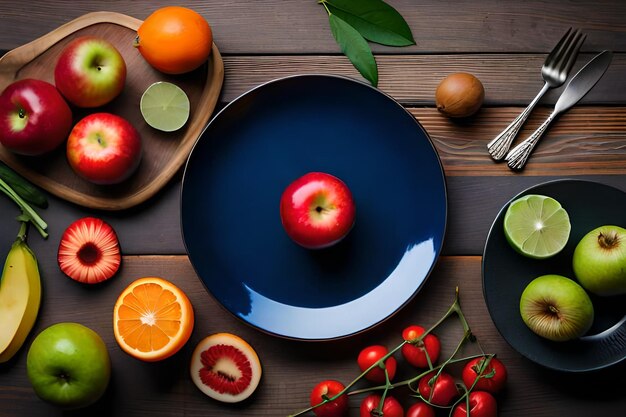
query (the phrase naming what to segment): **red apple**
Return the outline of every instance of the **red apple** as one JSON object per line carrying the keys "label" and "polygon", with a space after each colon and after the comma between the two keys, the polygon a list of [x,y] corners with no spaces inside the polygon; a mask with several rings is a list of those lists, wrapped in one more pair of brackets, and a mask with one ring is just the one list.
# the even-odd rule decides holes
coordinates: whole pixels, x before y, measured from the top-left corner
{"label": "red apple", "polygon": [[63,48],[56,64],[54,72],[56,86],[66,99],[71,103],[79,107],[93,108],[106,104],[119,95],[124,88],[126,77],[126,65],[124,59],[114,45],[104,39],[92,36],[83,36],[73,40]]}
{"label": "red apple", "polygon": [[65,141],[72,126],[72,113],[68,105],[54,85],[42,80],[32,79],[22,79],[12,83],[0,94],[0,143],[12,152],[25,155],[40,155],[52,151]]}
{"label": "red apple", "polygon": [[304,248],[315,249],[324,248],[332,245],[343,239],[353,227],[356,213],[356,207],[351,193],[347,185],[340,179],[330,174],[319,172],[310,172],[292,182],[283,192],[280,203],[280,214],[282,223],[289,237]]}
{"label": "red apple", "polygon": [[67,143],[67,158],[72,169],[80,176],[93,183],[100,184],[114,184],[119,183],[131,176],[138,166],[142,155],[142,148],[140,136],[136,129],[126,119],[113,114],[100,112],[88,115],[79,121],[71,131]]}

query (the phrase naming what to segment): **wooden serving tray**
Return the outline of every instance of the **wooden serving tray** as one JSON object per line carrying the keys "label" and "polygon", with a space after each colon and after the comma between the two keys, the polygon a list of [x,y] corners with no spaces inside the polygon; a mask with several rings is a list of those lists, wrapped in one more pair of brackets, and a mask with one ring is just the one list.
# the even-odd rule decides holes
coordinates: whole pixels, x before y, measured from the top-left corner
{"label": "wooden serving tray", "polygon": [[[151,67],[133,46],[136,32],[142,21],[126,15],[110,12],[97,12],[84,15],[27,44],[10,51],[0,58],[0,92],[17,79],[38,78],[54,84],[54,69],[57,57],[66,44],[78,36],[93,35],[106,39],[118,48],[127,65],[126,85],[121,95],[105,106],[93,109],[72,108],[75,123],[88,114],[97,111],[104,111],[120,115],[132,123],[142,136],[143,156],[139,168],[132,177],[120,184],[103,186],[89,183],[76,175],[67,163],[64,145],[47,155],[31,157],[17,155],[0,146],[0,159],[29,180],[43,189],[59,197],[85,207],[106,210],[122,210],[143,202],[159,191],[176,173],[185,162],[196,140],[206,125],[216,105],[223,84],[224,70],[222,58],[214,43],[207,63],[198,69],[184,75],[169,75],[161,73]],[[189,120],[183,128],[175,132],[165,133],[152,128],[144,121],[139,108],[141,95],[149,85],[157,81],[170,81],[182,88],[189,97],[191,108]]]}

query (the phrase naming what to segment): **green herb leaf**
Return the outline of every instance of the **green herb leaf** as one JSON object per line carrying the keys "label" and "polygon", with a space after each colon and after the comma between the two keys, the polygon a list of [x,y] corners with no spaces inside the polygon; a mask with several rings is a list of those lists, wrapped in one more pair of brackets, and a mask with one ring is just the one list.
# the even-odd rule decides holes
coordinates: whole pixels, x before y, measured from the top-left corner
{"label": "green herb leaf", "polygon": [[381,0],[324,0],[330,12],[339,17],[352,26],[365,38],[370,41],[389,46],[406,46],[416,44],[408,24],[396,9]]}
{"label": "green herb leaf", "polygon": [[329,14],[329,20],[331,31],[334,37],[344,53],[363,77],[367,79],[373,86],[377,86],[378,80],[378,72],[376,62],[371,50],[367,42],[359,32],[342,19],[334,14]]}

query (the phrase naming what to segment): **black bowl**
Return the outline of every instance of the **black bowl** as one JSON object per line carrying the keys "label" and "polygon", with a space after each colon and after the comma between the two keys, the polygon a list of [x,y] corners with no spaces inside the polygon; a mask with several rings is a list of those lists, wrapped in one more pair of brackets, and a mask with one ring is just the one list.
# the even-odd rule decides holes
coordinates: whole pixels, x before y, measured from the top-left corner
{"label": "black bowl", "polygon": [[[610,224],[626,227],[626,194],[620,190],[600,183],[580,180],[567,179],[553,181],[533,186],[513,198],[501,209],[490,230],[484,250],[482,268],[484,297],[493,322],[505,340],[517,351],[532,361],[550,369],[572,372],[581,372],[597,370],[616,364],[626,358],[626,295],[608,297],[590,296],[594,305],[595,316],[592,328],[585,336],[575,340],[564,342],[551,341],[534,334],[522,321],[519,311],[520,296],[527,284],[536,277],[547,274],[558,274],[575,279],[572,267],[573,252],[577,244],[586,233],[600,226]],[[526,194],[538,194],[550,196],[560,202],[569,215],[572,228],[569,240],[562,252],[549,259],[536,260],[525,257],[516,252],[506,240],[503,229],[503,220],[509,203]]]}

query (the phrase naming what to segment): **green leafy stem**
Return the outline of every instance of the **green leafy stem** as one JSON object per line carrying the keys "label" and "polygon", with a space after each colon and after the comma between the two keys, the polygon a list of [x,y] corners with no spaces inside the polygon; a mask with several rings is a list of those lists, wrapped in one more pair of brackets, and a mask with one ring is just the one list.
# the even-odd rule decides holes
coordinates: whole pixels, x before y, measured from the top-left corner
{"label": "green leafy stem", "polygon": [[24,224],[31,223],[45,240],[48,236],[47,229],[47,224],[35,210],[8,184],[4,180],[0,179],[0,190],[12,200],[21,208],[22,212],[16,219]]}
{"label": "green leafy stem", "polygon": [[381,0],[318,0],[328,14],[331,31],[342,51],[362,76],[374,86],[378,86],[378,70],[376,61],[369,45],[368,41],[384,45],[397,47],[413,45],[415,41],[408,25],[398,11],[388,4]]}

